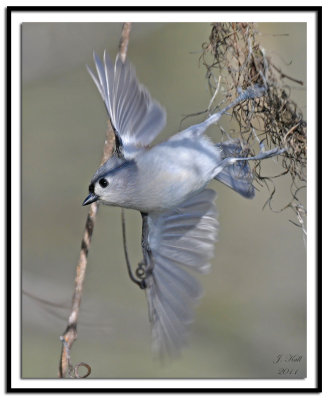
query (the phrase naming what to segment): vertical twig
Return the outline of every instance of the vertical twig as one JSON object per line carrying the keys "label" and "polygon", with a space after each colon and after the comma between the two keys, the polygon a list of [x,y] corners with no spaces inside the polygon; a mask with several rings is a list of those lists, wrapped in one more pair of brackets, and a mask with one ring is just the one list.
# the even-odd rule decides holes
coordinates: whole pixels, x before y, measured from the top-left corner
{"label": "vertical twig", "polygon": [[131,29],[131,23],[124,23],[123,26],[122,30],[121,35],[119,46],[119,52],[122,62],[124,63],[126,58],[129,40],[130,33]]}
{"label": "vertical twig", "polygon": [[[68,375],[77,378],[85,378],[90,374],[91,370],[90,366],[85,363],[79,363],[73,368],[70,358],[70,351],[77,336],[77,327],[78,317],[82,295],[83,285],[86,271],[88,252],[90,247],[92,235],[96,219],[98,208],[98,203],[91,203],[85,226],[81,247],[79,259],[76,269],[75,287],[73,296],[71,312],[68,320],[68,324],[64,333],[61,337],[62,345],[59,369],[59,377],[64,378]],[[103,164],[112,154],[114,143],[114,130],[109,120],[106,136],[101,164]],[[127,52],[131,27],[131,23],[124,23],[122,29],[119,48],[119,53],[123,62],[125,61]],[[81,376],[78,371],[80,366],[87,368],[87,373]]]}

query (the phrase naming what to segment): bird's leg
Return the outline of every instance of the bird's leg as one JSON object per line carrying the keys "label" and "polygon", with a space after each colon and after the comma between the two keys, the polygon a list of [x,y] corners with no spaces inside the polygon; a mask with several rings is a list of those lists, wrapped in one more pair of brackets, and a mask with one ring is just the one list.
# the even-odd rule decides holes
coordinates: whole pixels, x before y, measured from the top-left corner
{"label": "bird's leg", "polygon": [[142,286],[139,287],[146,288],[146,283],[145,279],[152,273],[153,266],[154,266],[152,253],[148,242],[148,238],[149,228],[147,218],[148,220],[148,214],[141,212],[142,220],[142,240],[141,242],[143,254],[143,261],[139,263],[136,271],[136,275],[141,279]]}

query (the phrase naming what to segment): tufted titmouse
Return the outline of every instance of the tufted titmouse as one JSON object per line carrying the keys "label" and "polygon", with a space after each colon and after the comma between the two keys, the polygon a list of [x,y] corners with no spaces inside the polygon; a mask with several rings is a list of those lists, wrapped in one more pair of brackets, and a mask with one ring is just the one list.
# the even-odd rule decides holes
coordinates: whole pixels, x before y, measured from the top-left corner
{"label": "tufted titmouse", "polygon": [[96,172],[89,185],[89,194],[82,204],[86,205],[98,200],[104,204],[134,209],[140,211],[147,226],[146,246],[151,267],[147,269],[143,282],[147,295],[154,347],[157,352],[175,354],[185,341],[187,325],[192,321],[192,305],[200,295],[200,286],[190,271],[203,272],[209,270],[209,262],[213,255],[218,226],[214,191],[205,188],[213,178],[227,185],[243,196],[249,198],[254,197],[253,177],[248,164],[248,160],[259,160],[280,154],[283,150],[262,151],[256,157],[241,157],[241,145],[233,141],[214,144],[204,134],[205,130],[220,119],[227,109],[245,100],[262,96],[265,90],[256,86],[240,93],[236,100],[223,110],[210,116],[203,122],[192,126],[176,134],[166,141],[152,147],[148,147],[166,124],[166,112],[150,95],[147,89],[138,82],[133,68],[128,61],[123,63],[117,55],[114,65],[105,51],[103,64],[95,53],[94,59],[98,77],[88,68],[104,102],[115,133],[116,147],[112,156]]}

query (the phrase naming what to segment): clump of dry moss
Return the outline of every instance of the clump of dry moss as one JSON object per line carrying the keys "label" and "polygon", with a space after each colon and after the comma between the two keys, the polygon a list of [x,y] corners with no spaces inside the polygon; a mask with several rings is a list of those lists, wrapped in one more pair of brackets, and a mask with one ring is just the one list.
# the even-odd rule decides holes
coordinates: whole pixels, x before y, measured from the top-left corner
{"label": "clump of dry moss", "polygon": [[254,143],[265,141],[267,147],[274,147],[287,148],[286,152],[279,157],[282,167],[282,171],[274,177],[262,175],[261,162],[256,163],[254,170],[255,177],[260,184],[265,183],[266,187],[271,187],[270,196],[267,203],[271,208],[271,203],[275,190],[275,181],[284,175],[291,175],[291,197],[282,209],[291,208],[296,212],[299,223],[304,228],[305,209],[297,197],[300,189],[306,186],[306,170],[307,150],[306,122],[301,111],[296,104],[290,97],[289,83],[304,85],[301,81],[287,75],[275,65],[260,44],[258,33],[254,23],[213,23],[209,41],[203,44],[203,51],[200,59],[207,70],[207,75],[210,92],[213,97],[211,103],[219,92],[222,96],[221,103],[216,106],[222,108],[224,103],[232,101],[240,92],[248,87],[256,85],[267,88],[264,97],[247,101],[233,108],[232,117],[236,124],[235,134],[239,136],[241,141],[250,154],[254,155]]}

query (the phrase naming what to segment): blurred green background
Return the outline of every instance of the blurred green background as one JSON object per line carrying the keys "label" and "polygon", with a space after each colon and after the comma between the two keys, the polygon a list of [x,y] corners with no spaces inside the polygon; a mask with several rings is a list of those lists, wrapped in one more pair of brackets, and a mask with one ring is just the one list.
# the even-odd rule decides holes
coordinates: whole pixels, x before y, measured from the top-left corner
{"label": "blurred green background", "polygon": [[[145,294],[128,279],[121,241],[120,209],[101,206],[99,212],[92,241],[78,327],[78,338],[72,350],[72,363],[84,361],[92,366],[91,378],[300,378],[306,376],[306,249],[301,230],[287,220],[297,220],[291,212],[274,213],[263,206],[268,197],[266,189],[258,192],[254,201],[246,200],[217,182],[210,184],[218,193],[220,231],[212,272],[200,278],[204,289],[204,295],[196,309],[188,346],[177,359],[161,364],[152,358],[150,326],[148,320]],[[101,55],[105,47],[115,58],[122,24],[84,23],[24,23],[22,29],[22,286],[23,291],[59,305],[52,307],[22,295],[22,378],[56,378],[61,345],[59,337],[65,329],[73,290],[75,271],[85,221],[88,209],[80,206],[86,195],[89,182],[100,161],[108,118],[100,97],[84,65],[93,66],[92,50]],[[208,40],[212,28],[208,23],[133,24],[127,56],[135,66],[140,80],[166,109],[168,124],[161,136],[161,140],[177,132],[183,115],[207,109],[210,98],[204,68],[199,62],[202,43]],[[258,25],[265,50],[287,74],[306,81],[306,25],[295,23],[286,24],[268,23]],[[141,258],[140,243],[141,222],[138,212],[126,211],[130,259],[136,265]],[[278,354],[302,354],[302,361],[297,365],[287,365],[298,370],[296,375],[278,375],[278,368],[288,366],[273,364]],[[273,204],[278,209],[285,204],[289,195],[289,180],[283,180]],[[293,84],[292,95],[306,115],[306,86],[298,88]],[[275,160],[266,160],[266,168],[271,173],[277,173],[281,169]],[[184,122],[184,126],[197,122],[195,118]]]}

